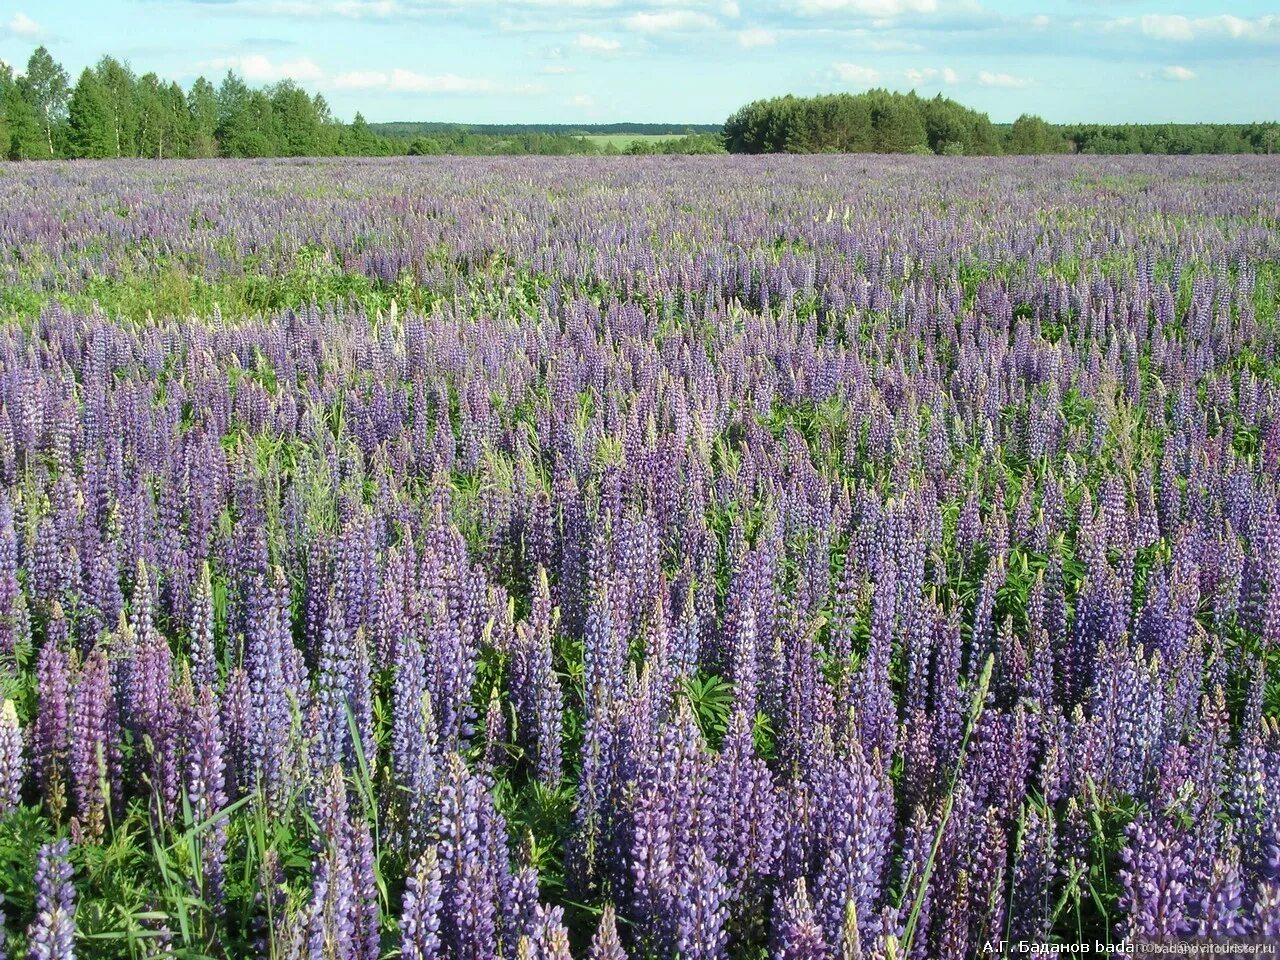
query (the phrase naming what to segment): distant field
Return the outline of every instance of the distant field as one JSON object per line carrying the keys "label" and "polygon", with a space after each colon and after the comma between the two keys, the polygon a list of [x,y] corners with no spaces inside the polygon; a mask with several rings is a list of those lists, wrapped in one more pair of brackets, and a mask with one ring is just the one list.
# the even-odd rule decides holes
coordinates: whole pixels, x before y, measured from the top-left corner
{"label": "distant field", "polygon": [[683,135],[680,134],[596,134],[585,136],[585,139],[603,147],[611,145],[621,149],[636,141],[655,142],[678,139]]}

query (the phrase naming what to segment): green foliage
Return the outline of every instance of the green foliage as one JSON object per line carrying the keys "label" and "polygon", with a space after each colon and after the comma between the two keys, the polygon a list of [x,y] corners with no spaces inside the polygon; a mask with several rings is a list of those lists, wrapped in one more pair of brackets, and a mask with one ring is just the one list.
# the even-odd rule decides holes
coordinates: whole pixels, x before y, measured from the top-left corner
{"label": "green foliage", "polygon": [[903,94],[875,88],[862,94],[834,94],[803,98],[789,96],[754,102],[743,107],[726,121],[724,139],[730,153],[792,152],[797,153],[844,152],[988,154],[999,152],[998,139],[988,117],[940,96],[926,101],[913,93]]}
{"label": "green foliage", "polygon": [[734,698],[734,687],[730,682],[715,674],[698,673],[684,680],[684,692],[693,710],[694,716],[704,736],[710,743],[717,744],[722,740],[727,729]]}
{"label": "green foliage", "polygon": [[1048,123],[1038,116],[1023,114],[1013,124],[1006,139],[1005,152],[1011,154],[1041,154],[1066,152],[1067,142]]}
{"label": "green foliage", "polygon": [[112,115],[107,93],[95,72],[87,68],[81,74],[72,94],[69,107],[70,149],[73,156],[80,158],[102,158],[115,156]]}

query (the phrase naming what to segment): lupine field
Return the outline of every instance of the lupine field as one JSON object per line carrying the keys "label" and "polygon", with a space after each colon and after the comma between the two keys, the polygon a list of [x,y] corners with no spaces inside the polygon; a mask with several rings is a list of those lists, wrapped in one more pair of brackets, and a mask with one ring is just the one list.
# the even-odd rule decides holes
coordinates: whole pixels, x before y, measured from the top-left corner
{"label": "lupine field", "polygon": [[865,157],[22,164],[0,179],[0,956],[241,958],[942,960],[980,956],[1003,941],[1053,945],[1195,938],[1280,942],[1280,169],[1273,157],[945,159]]}

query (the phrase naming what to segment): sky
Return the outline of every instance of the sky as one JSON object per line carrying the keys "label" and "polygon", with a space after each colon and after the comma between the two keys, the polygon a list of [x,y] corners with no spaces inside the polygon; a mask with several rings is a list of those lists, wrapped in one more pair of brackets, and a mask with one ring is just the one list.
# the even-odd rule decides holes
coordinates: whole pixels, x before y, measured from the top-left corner
{"label": "sky", "polygon": [[784,93],[856,92],[875,86],[949,96],[1004,123],[1027,111],[1055,122],[1247,121],[1280,118],[1280,0],[650,0],[16,0],[0,0],[0,59],[20,68],[36,44],[45,44],[73,77],[106,52],[185,85],[201,74],[216,80],[232,68],[256,86],[287,76],[324,95],[337,115],[347,120],[359,109],[370,121],[425,120],[484,122],[641,122],[720,123],[743,102]]}

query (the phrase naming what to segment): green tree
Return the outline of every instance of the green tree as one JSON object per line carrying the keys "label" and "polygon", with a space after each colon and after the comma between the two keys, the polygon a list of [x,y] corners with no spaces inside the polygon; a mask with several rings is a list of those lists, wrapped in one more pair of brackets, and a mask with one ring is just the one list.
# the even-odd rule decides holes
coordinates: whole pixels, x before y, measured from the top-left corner
{"label": "green tree", "polygon": [[[227,113],[223,114],[223,91],[219,90],[220,113],[219,142],[222,155],[234,157],[265,157],[278,155],[280,146],[276,121],[273,112],[271,100],[264,91],[247,89],[238,78],[233,78],[244,91],[242,95],[233,88],[227,100]],[[224,80],[223,88],[229,86]]]}
{"label": "green tree", "polygon": [[69,105],[69,135],[71,156],[81,158],[107,158],[115,155],[115,141],[112,123],[112,117],[106,94],[95,72],[86,67],[82,72],[71,94]]}
{"label": "green tree", "polygon": [[909,153],[927,147],[927,137],[919,99],[913,95],[906,96],[883,90],[872,90],[868,95],[871,101],[871,118],[874,135],[874,150],[883,153]]}
{"label": "green tree", "polygon": [[104,91],[109,112],[115,157],[136,156],[137,113],[134,75],[128,65],[110,56],[104,56],[94,69]]}
{"label": "green tree", "polygon": [[320,152],[322,129],[322,121],[317,111],[315,101],[291,80],[282,80],[271,89],[271,106],[276,126],[280,153],[287,156],[312,156]]}
{"label": "green tree", "polygon": [[48,50],[42,45],[35,49],[28,60],[23,91],[36,118],[47,149],[46,158],[55,158],[55,129],[65,116],[69,94],[69,79],[66,72],[52,57]]}
{"label": "green tree", "polygon": [[195,157],[215,157],[218,153],[217,133],[219,118],[219,104],[218,93],[210,82],[202,76],[196,79],[186,97],[186,104],[190,127],[189,135],[190,141],[189,155]]}
{"label": "green tree", "polygon": [[340,143],[341,153],[350,156],[373,156],[380,155],[383,151],[379,139],[372,131],[362,114],[357,112]]}
{"label": "green tree", "polygon": [[17,96],[16,86],[11,67],[6,63],[0,60],[0,152],[7,157],[12,139],[12,133],[10,117],[10,101]]}
{"label": "green tree", "polygon": [[137,124],[136,145],[138,156],[162,159],[166,156],[166,145],[172,154],[172,123],[167,111],[165,87],[155,73],[146,73],[135,84],[134,110]]}
{"label": "green tree", "polygon": [[188,111],[186,96],[179,84],[172,81],[162,88],[161,98],[164,106],[166,137],[166,149],[172,157],[192,157],[191,146],[191,117]]}
{"label": "green tree", "polygon": [[1066,141],[1054,131],[1047,122],[1038,116],[1023,114],[1012,125],[1006,143],[1006,152],[1014,154],[1039,154],[1063,152],[1066,148]]}
{"label": "green tree", "polygon": [[317,134],[316,147],[316,155],[325,156],[337,155],[339,151],[338,146],[343,126],[335,119],[327,102],[323,96],[318,93],[312,97],[313,107],[320,124]]}
{"label": "green tree", "polygon": [[220,153],[224,155],[234,155],[228,145],[230,140],[239,138],[241,134],[239,128],[245,124],[244,115],[248,108],[248,102],[251,92],[246,83],[233,72],[228,71],[218,88],[216,101],[217,119],[215,130]]}
{"label": "green tree", "polygon": [[25,76],[17,76],[13,81],[7,93],[6,122],[9,133],[9,141],[7,145],[7,156],[12,160],[30,160],[48,157],[48,143],[44,136],[34,103],[35,98]]}

